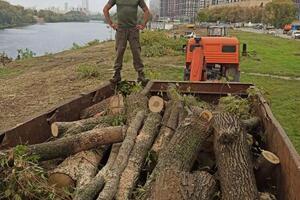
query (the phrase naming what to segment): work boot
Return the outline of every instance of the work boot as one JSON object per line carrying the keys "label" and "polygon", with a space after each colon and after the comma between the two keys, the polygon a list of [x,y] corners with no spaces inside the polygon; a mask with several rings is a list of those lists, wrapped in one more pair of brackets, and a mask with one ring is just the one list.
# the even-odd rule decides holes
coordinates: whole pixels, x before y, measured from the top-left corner
{"label": "work boot", "polygon": [[112,79],[110,79],[110,81],[112,84],[116,84],[120,82],[121,80],[121,75],[120,71],[115,71],[114,75]]}
{"label": "work boot", "polygon": [[140,83],[142,83],[142,85],[146,85],[149,81],[150,80],[146,78],[144,72],[142,71],[140,72],[138,72],[138,77],[137,81]]}

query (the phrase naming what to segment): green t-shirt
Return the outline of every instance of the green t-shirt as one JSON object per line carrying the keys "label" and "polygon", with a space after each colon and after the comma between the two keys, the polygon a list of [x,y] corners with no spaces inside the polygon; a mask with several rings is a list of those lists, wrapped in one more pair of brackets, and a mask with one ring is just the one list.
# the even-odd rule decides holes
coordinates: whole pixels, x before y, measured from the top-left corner
{"label": "green t-shirt", "polygon": [[109,0],[108,4],[109,3],[112,6],[116,5],[117,6],[117,10],[118,26],[121,28],[132,28],[136,26],[138,21],[138,7],[144,8],[146,5],[145,1],[143,0]]}

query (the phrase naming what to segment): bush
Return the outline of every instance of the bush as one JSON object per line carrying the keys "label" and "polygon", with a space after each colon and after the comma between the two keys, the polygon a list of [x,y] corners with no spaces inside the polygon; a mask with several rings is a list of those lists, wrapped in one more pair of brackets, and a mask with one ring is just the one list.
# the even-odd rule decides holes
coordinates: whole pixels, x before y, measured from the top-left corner
{"label": "bush", "polygon": [[233,114],[237,115],[239,118],[244,119],[248,119],[250,116],[250,104],[248,100],[249,99],[244,99],[238,96],[227,95],[229,96],[221,98],[219,103],[220,109]]}
{"label": "bush", "polygon": [[76,50],[81,48],[83,47],[78,44],[74,42],[72,45],[71,50]]}
{"label": "bush", "polygon": [[26,146],[17,146],[14,151],[7,154],[3,153],[4,154],[0,153],[0,199],[12,199],[16,200],[27,199],[43,199],[47,200],[58,199],[72,199],[68,196],[71,194],[67,191],[68,190],[64,191],[56,188],[48,184],[47,172],[43,168],[39,166],[38,161],[38,157],[33,155],[29,155],[25,152],[28,152]]}
{"label": "bush", "polygon": [[141,44],[143,48],[142,52],[144,56],[149,57],[155,57],[167,55],[178,55],[182,53],[182,47],[186,42],[186,40],[181,38],[177,39],[172,38],[168,36],[166,32],[160,31],[146,31],[141,34]]}
{"label": "bush", "polygon": [[86,45],[91,46],[97,45],[101,42],[97,39],[94,40],[87,43],[89,44]]}
{"label": "bush", "polygon": [[96,78],[100,76],[100,73],[97,67],[98,66],[92,65],[81,65],[77,67],[76,71],[78,74],[80,78],[88,78],[86,79],[92,78]]}
{"label": "bush", "polygon": [[35,54],[37,53],[35,53],[29,49],[27,48],[25,49],[19,49],[17,50],[18,52],[17,60],[21,60],[25,59],[32,58],[37,55]]}

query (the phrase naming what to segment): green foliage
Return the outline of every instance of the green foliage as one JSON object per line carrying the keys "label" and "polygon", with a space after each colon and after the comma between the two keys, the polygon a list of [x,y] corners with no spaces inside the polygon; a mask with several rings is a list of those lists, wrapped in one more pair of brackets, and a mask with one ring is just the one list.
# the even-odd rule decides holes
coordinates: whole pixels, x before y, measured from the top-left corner
{"label": "green foliage", "polygon": [[79,65],[76,69],[77,74],[78,72],[79,77],[83,79],[85,78],[87,79],[92,78],[96,78],[100,76],[100,71],[96,65],[91,65],[81,64],[83,65]]}
{"label": "green foliage", "polygon": [[37,53],[35,53],[31,50],[27,48],[25,49],[19,49],[17,50],[18,52],[17,60],[22,60],[32,58],[37,55],[35,54]]}
{"label": "green foliage", "polygon": [[205,22],[214,22],[218,21],[227,22],[234,22],[232,23],[241,22],[250,22],[257,23],[262,22],[263,10],[263,8],[258,6],[252,7],[231,6],[229,7],[220,7],[209,9],[205,9],[201,10],[198,14],[198,21]]}
{"label": "green foliage", "polygon": [[0,64],[2,64],[4,66],[9,63],[12,62],[13,59],[8,56],[5,52],[1,53],[0,54]]}
{"label": "green foliage", "polygon": [[247,22],[260,23],[262,22],[270,24],[280,29],[284,25],[290,23],[295,19],[297,11],[295,4],[292,0],[274,0],[269,3],[264,7],[259,6],[249,7],[234,6],[226,7],[219,7],[201,10],[198,14],[198,21],[205,22],[214,22],[218,21],[227,22],[234,22],[232,23],[241,22]]}
{"label": "green foliage", "polygon": [[97,39],[94,40],[89,42],[88,42],[87,46],[92,46],[100,44],[100,41]]}
{"label": "green foliage", "polygon": [[5,28],[23,25],[35,23],[34,15],[34,11],[29,9],[24,9],[24,7],[18,6],[14,6],[5,1],[0,0],[0,30],[1,28]]}
{"label": "green foliage", "polygon": [[238,96],[227,95],[229,96],[225,97],[224,97],[220,99],[219,104],[219,108],[224,111],[227,112],[237,115],[239,118],[244,119],[248,119],[250,116],[250,104],[248,100],[249,99],[244,99]]}
{"label": "green foliage", "polygon": [[120,93],[124,96],[126,97],[127,96],[133,93],[135,93],[140,92],[143,88],[141,84],[136,82],[129,82],[125,80],[126,81],[123,81],[119,82],[116,89],[118,93]]}
{"label": "green foliage", "polygon": [[74,42],[72,45],[71,50],[75,50],[80,49],[83,47],[78,44]]}
{"label": "green foliage", "polygon": [[143,47],[143,55],[147,57],[155,57],[167,55],[178,55],[182,54],[182,47],[186,42],[186,40],[181,38],[177,39],[168,36],[166,32],[160,31],[144,31],[141,35],[141,44]]}
{"label": "green foliage", "polygon": [[89,21],[89,19],[86,15],[85,13],[77,11],[71,11],[65,14],[56,13],[48,10],[40,10],[39,12],[38,10],[37,16],[44,19],[45,22],[82,22]]}
{"label": "green foliage", "polygon": [[297,12],[297,8],[293,0],[273,0],[273,1],[267,4],[266,5],[264,14],[265,22],[273,25],[278,28],[282,28],[285,24],[288,24],[292,22],[296,17]]}
{"label": "green foliage", "polygon": [[67,191],[58,190],[48,184],[47,173],[44,169],[39,166],[38,161],[38,157],[33,155],[28,155],[27,146],[17,146],[14,151],[6,154],[0,155],[0,178],[1,182],[0,187],[0,198],[3,199],[13,200],[24,199],[30,199],[35,200],[44,199],[48,200],[57,199],[70,199],[69,194]]}

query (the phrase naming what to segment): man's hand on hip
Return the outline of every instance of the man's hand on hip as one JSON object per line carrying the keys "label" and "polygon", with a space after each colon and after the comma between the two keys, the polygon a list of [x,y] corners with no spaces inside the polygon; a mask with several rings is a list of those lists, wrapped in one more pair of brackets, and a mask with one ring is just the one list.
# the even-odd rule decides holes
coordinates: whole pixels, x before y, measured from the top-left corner
{"label": "man's hand on hip", "polygon": [[111,24],[110,25],[110,26],[112,29],[117,30],[118,28],[118,24],[113,24],[115,23]]}
{"label": "man's hand on hip", "polygon": [[136,25],[136,29],[139,30],[144,30],[145,29],[145,25]]}

